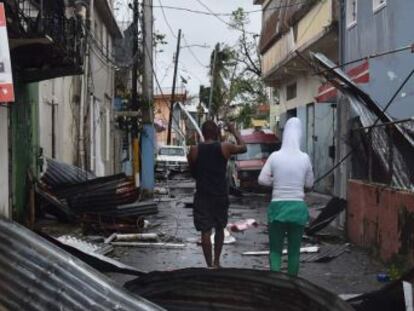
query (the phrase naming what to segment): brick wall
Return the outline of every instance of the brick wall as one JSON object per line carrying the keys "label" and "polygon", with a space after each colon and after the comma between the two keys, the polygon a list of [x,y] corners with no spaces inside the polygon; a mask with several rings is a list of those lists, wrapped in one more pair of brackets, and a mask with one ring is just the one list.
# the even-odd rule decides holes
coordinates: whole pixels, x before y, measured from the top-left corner
{"label": "brick wall", "polygon": [[391,260],[394,255],[400,255],[406,257],[410,262],[414,263],[414,192],[386,188],[382,185],[376,185],[354,180],[348,181],[348,197],[347,230],[348,238],[355,244],[364,247],[369,248],[378,254],[381,259],[385,261]]}

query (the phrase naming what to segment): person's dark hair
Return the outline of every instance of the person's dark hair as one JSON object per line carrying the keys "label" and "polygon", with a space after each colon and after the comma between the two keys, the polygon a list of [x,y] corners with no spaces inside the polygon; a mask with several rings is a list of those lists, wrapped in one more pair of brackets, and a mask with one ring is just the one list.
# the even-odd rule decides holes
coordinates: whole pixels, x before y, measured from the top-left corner
{"label": "person's dark hair", "polygon": [[208,140],[206,139],[218,140],[219,136],[219,129],[217,125],[214,121],[210,120],[208,120],[204,122],[202,126],[202,132],[204,139]]}

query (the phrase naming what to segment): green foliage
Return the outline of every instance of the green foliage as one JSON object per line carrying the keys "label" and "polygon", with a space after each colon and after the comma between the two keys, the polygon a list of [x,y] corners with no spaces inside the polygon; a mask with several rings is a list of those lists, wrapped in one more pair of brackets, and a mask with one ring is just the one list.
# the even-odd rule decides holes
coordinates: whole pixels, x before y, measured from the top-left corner
{"label": "green foliage", "polygon": [[[231,104],[240,104],[250,106],[267,102],[265,87],[261,75],[261,61],[256,42],[257,36],[253,35],[246,30],[246,26],[250,22],[247,15],[242,8],[239,8],[232,13],[231,25],[231,29],[237,29],[239,36],[237,43],[235,47],[224,46],[217,45],[218,51],[216,59],[214,74],[213,72],[214,64],[214,50],[211,54],[210,65],[210,77],[214,76],[214,87],[211,111],[212,115],[226,117],[227,112]],[[252,121],[249,119],[248,108],[242,107],[243,114],[240,119],[243,124],[248,124]]]}
{"label": "green foliage", "polygon": [[242,128],[250,128],[251,126],[252,120],[252,116],[254,112],[254,110],[252,106],[247,104],[243,106],[243,107],[236,118],[236,122],[241,125],[244,127]]}

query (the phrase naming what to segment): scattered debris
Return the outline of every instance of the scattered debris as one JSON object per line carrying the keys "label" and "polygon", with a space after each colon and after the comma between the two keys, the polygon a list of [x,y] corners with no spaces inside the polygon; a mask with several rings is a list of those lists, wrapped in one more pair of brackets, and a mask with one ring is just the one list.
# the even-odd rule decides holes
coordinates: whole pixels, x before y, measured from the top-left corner
{"label": "scattered debris", "polygon": [[209,269],[194,268],[164,272],[152,272],[135,280],[126,283],[125,287],[133,293],[140,295],[158,304],[171,311],[182,310],[197,310],[201,311],[220,310],[232,311],[241,310],[259,311],[266,310],[271,311],[275,310],[294,311],[298,310],[319,311],[353,311],[352,307],[347,303],[334,294],[303,279],[291,277],[285,274],[261,270],[241,269]]}
{"label": "scattered debris", "polygon": [[316,254],[303,254],[300,259],[303,262],[316,262],[323,263],[328,262],[339,256],[348,250],[350,245],[349,243],[346,243],[342,245],[329,245],[325,244],[320,246],[319,248],[319,252]]}
{"label": "scattered debris", "polygon": [[[319,246],[307,246],[309,247],[304,247],[300,248],[300,253],[302,254],[315,253],[319,252],[320,248]],[[242,255],[247,256],[258,256],[269,255],[269,251],[267,250],[265,251],[253,251],[243,252]],[[283,250],[283,255],[289,254],[288,253],[287,248]]]}
{"label": "scattered debris", "polygon": [[327,226],[346,208],[347,202],[346,200],[334,197],[328,203],[322,210],[318,217],[310,223],[309,227],[305,229],[306,235],[312,235],[321,230]]}
{"label": "scattered debris", "polygon": [[[226,245],[230,245],[235,243],[236,242],[236,238],[230,234],[230,232],[226,229],[224,229],[224,244]],[[211,236],[211,242],[214,246],[215,242],[215,234],[214,232]]]}
{"label": "scattered debris", "polygon": [[388,273],[381,273],[377,274],[377,281],[379,282],[386,283],[390,282],[390,277]]}
{"label": "scattered debris", "polygon": [[339,297],[344,300],[346,301],[352,299],[353,299],[360,296],[362,294],[340,294]]}
{"label": "scattered debris", "polygon": [[0,310],[72,310],[76,311],[91,310],[122,310],[126,311],[145,310],[163,310],[162,308],[136,295],[131,294],[108,280],[105,276],[82,261],[42,238],[38,235],[24,227],[13,222],[0,218],[0,248],[1,252],[0,261]]}
{"label": "scattered debris", "polygon": [[133,267],[124,264],[120,262],[106,256],[100,254],[92,253],[87,253],[77,248],[62,243],[58,240],[46,234],[39,232],[39,235],[60,248],[74,256],[101,272],[105,272],[120,273],[139,276],[145,273]]}
{"label": "scattered debris", "polygon": [[107,244],[102,245],[102,246],[88,242],[76,237],[68,235],[64,235],[57,238],[61,243],[74,247],[84,252],[89,253],[101,254],[104,255],[109,253],[113,251],[113,247]]}
{"label": "scattered debris", "polygon": [[193,208],[194,204],[194,198],[192,197],[185,197],[180,200],[181,203],[183,203],[185,208]]}
{"label": "scattered debris", "polygon": [[136,234],[116,234],[115,237],[115,241],[131,241],[135,240],[148,241],[158,241],[159,239],[159,237],[157,233],[138,233]]}
{"label": "scattered debris", "polygon": [[258,227],[258,224],[256,220],[254,219],[245,219],[247,220],[242,220],[234,223],[232,224],[228,224],[227,229],[233,232],[242,232],[248,229]]}
{"label": "scattered debris", "polygon": [[184,248],[186,244],[178,243],[167,243],[159,242],[155,243],[145,242],[112,242],[110,243],[114,246],[131,247],[143,247],[143,248],[147,247],[151,247],[170,248]]}
{"label": "scattered debris", "polygon": [[168,188],[162,187],[154,187],[154,194],[163,195],[168,195],[169,191],[168,192]]}

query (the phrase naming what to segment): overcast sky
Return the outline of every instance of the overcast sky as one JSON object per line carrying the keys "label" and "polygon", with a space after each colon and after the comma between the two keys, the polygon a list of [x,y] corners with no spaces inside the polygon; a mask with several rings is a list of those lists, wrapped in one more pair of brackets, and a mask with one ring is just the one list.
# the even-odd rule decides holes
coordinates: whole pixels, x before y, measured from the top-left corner
{"label": "overcast sky", "polygon": [[[209,85],[208,70],[206,67],[209,63],[209,58],[212,50],[217,42],[225,43],[232,46],[237,40],[239,32],[230,28],[214,16],[208,16],[184,11],[174,10],[168,7],[178,7],[207,12],[207,8],[203,7],[197,0],[153,0],[154,10],[155,30],[166,35],[166,40],[168,44],[162,47],[163,52],[156,55],[156,70],[162,87],[170,88],[172,86],[173,72],[173,56],[175,52],[177,40],[172,34],[163,16],[160,6],[161,3],[164,7],[165,15],[176,37],[179,28],[181,28],[185,41],[182,40],[182,46],[189,45],[206,45],[210,48],[191,47],[191,51],[195,54],[199,61],[196,60],[189,49],[185,47],[181,49],[179,60],[179,75],[184,77],[188,81],[187,88],[192,95],[198,95],[199,84]],[[253,6],[253,0],[199,0],[203,3],[215,13],[230,13],[240,7],[247,11],[256,10],[260,10],[260,6]],[[249,31],[259,33],[261,24],[261,12],[249,14],[250,19],[250,23],[248,27]],[[229,16],[221,16],[225,21],[229,21]],[[179,85],[181,84],[181,79],[178,79]]]}

